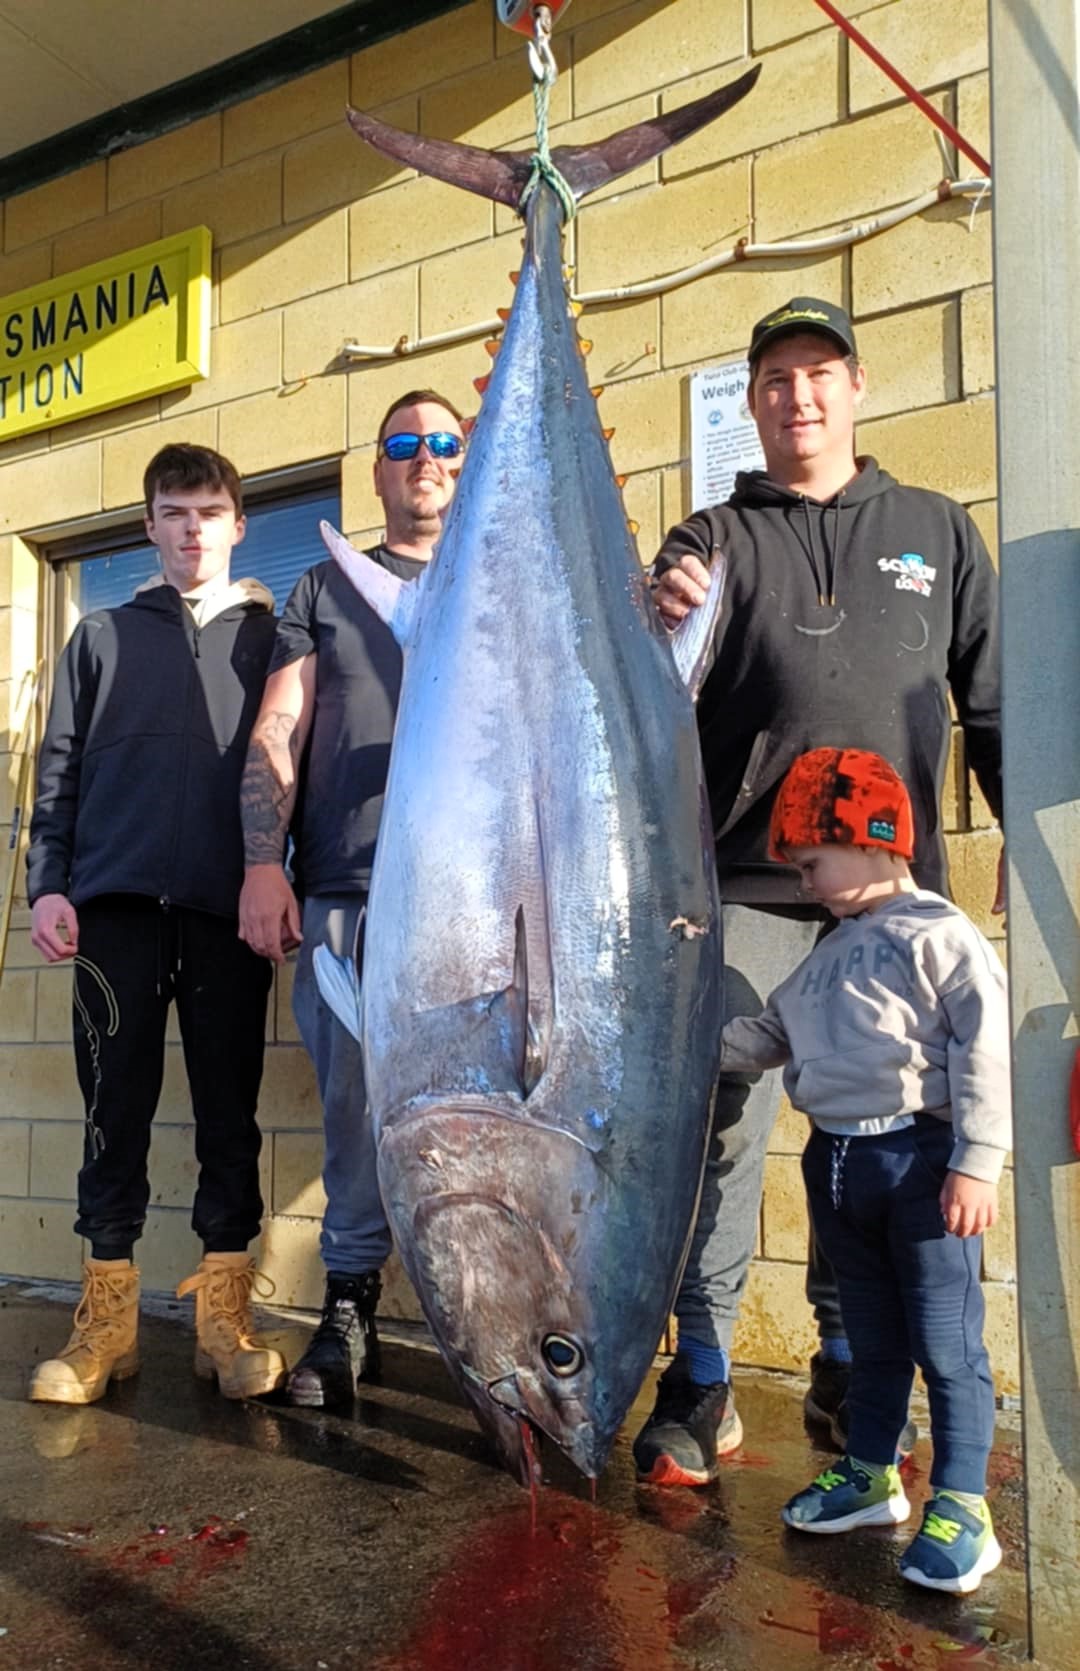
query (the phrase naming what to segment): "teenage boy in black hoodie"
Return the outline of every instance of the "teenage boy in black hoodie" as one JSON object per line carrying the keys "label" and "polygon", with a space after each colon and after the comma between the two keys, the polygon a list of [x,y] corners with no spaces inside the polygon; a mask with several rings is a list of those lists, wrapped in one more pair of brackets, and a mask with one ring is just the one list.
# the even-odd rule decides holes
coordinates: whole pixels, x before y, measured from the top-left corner
{"label": "teenage boy in black hoodie", "polygon": [[[947,895],[948,878],[939,807],[950,741],[949,691],[963,729],[966,755],[996,817],[1002,809],[996,576],[978,532],[963,508],[940,494],[902,486],[854,449],[854,421],[867,384],[847,312],[816,298],[795,298],[757,323],[750,338],[750,398],[767,469],[740,474],[728,503],[696,513],[669,533],[656,559],[654,597],[669,627],[704,600],[708,565],[715,551],[728,559],[726,594],[698,713],[722,897],[726,972],[724,1019],[759,1013],[769,992],[808,954],[823,925],[821,911],[800,901],[797,872],[767,861],[767,832],[775,793],[795,758],[813,749],[837,745],[871,750],[894,762],[912,795],[916,834],[913,869],[918,885]],[[659,1383],[655,1410],[633,1446],[639,1474],[657,1483],[698,1484],[716,1475],[716,1458],[739,1445],[742,1431],[729,1387],[731,1339],[756,1237],[766,1149],[782,1091],[777,1073],[721,1077],[714,1135],[695,1235],[676,1304],[680,1350]],[[806,1413],[845,1449],[848,1351],[833,1274],[813,1248],[806,1283],[822,1342],[812,1364]]]}
{"label": "teenage boy in black hoodie", "polygon": [[162,574],[122,607],[94,612],[79,622],[58,663],[52,705],[41,754],[28,860],[33,942],[49,963],[73,959],[75,1064],[87,1112],[75,1231],[90,1242],[73,1334],[61,1353],[35,1367],[29,1398],[84,1405],[139,1368],[137,1336],[139,1272],[132,1259],[150,1198],[146,1156],[162,1082],[167,1008],[176,1001],[194,1115],[200,1172],[191,1222],[205,1249],[198,1270],[177,1292],[196,1294],[196,1373],[217,1377],[221,1392],[232,1399],[268,1392],[284,1380],[284,1362],[253,1338],[249,1304],[256,1265],[246,1251],[261,1225],[256,1114],[271,966],[237,938],[237,910],[244,865],[237,790],[274,636],[273,599],[256,581],[230,582],[230,558],[245,532],[240,483],[232,463],[208,448],[176,444],[158,451],[145,472],[146,529],[160,556]]}

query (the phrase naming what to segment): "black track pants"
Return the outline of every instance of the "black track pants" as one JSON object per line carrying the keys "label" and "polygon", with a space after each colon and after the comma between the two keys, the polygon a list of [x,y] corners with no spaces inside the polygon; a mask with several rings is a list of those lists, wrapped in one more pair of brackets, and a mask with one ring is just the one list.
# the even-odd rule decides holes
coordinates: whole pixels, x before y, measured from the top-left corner
{"label": "black track pants", "polygon": [[239,941],[234,921],[138,896],[112,895],[79,906],[79,959],[75,970],[74,1039],[77,1071],[87,1113],[84,1163],[79,1175],[76,1232],[110,1248],[128,1245],[141,1235],[150,1193],[147,1164],[151,1125],[162,1088],[167,1011],[176,1002],[195,1123],[195,1148],[200,1169],[191,1222],[207,1251],[241,1251],[259,1234],[262,1210],[257,1167],[261,1137],[256,1121],[271,965]]}

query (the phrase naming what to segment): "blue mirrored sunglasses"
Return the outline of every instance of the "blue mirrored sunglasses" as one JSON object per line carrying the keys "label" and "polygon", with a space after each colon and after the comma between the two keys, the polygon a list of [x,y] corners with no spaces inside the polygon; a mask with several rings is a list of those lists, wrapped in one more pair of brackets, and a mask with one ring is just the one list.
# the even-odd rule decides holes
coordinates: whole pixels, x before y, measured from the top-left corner
{"label": "blue mirrored sunglasses", "polygon": [[426,444],[429,454],[436,459],[447,460],[457,458],[464,449],[464,442],[461,437],[450,432],[442,431],[425,435],[409,432],[402,432],[387,436],[381,445],[380,456],[385,456],[396,462],[412,460],[417,454],[422,444]]}

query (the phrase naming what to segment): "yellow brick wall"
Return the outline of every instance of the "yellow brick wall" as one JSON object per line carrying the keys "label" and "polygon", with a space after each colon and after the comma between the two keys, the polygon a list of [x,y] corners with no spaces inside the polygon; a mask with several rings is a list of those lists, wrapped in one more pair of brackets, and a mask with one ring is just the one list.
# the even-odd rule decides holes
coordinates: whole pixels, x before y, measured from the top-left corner
{"label": "yellow brick wall", "polygon": [[[0,450],[0,750],[7,748],[15,693],[44,632],[38,558],[19,533],[137,503],[142,465],[163,441],[184,437],[219,445],[248,473],[340,455],[345,529],[374,536],[380,520],[369,477],[377,421],[388,400],[410,383],[432,384],[475,411],[473,381],[489,364],[479,340],[385,364],[340,366],[342,342],[389,343],[492,318],[508,302],[520,237],[510,213],[384,162],[353,139],[340,118],[346,98],[404,127],[487,145],[528,145],[533,120],[520,41],[496,25],[490,0],[468,6],[265,94],[14,198],[3,207],[0,294],[201,221],[215,238],[212,377],[186,390],[15,442]],[[747,238],[785,240],[869,218],[935,186],[944,169],[932,129],[806,0],[577,0],[556,35],[561,74],[552,102],[553,143],[585,140],[680,104],[736,75],[747,52],[763,64],[760,86],[732,115],[586,203],[567,240],[579,288],[606,288],[669,271]],[[669,524],[690,510],[686,385],[693,370],[744,350],[751,321],[795,291],[843,300],[854,313],[871,386],[859,443],[905,480],[947,491],[968,505],[991,544],[996,540],[990,208],[950,202],[848,251],[736,266],[656,298],[592,309],[584,321],[603,413],[646,560]],[[29,945],[26,910],[17,910],[0,1004],[0,1271],[71,1276],[78,1254],[70,1229],[80,1116],[67,1033],[68,976],[42,967]],[[289,1010],[287,970],[274,991],[262,1111],[267,1226],[260,1255],[285,1302],[314,1304],[321,1285],[315,1245],[321,1204],[319,1106]],[[842,7],[981,147],[988,144],[985,9],[980,0],[846,0]],[[805,1215],[797,1164],[805,1123],[788,1109],[774,1133],[759,1243],[738,1344],[745,1360],[786,1367],[804,1362],[814,1344],[802,1291]],[[141,1255],[151,1287],[171,1286],[197,1255],[186,1221],[192,1174],[190,1116],[175,1041],[154,1145],[151,1219]],[[957,744],[945,804],[958,896],[985,929],[998,845],[984,801],[967,779]],[[1011,1211],[986,1249],[991,1332],[1001,1387],[1016,1391]],[[0,823],[10,820],[12,763],[0,771]],[[393,1297],[412,1308],[399,1276]]]}

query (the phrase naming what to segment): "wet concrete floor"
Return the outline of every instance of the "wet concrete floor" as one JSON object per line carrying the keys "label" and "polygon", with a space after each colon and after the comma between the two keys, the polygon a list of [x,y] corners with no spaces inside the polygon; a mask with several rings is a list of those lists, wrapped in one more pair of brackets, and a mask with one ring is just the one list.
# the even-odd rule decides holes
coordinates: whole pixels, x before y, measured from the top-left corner
{"label": "wet concrete floor", "polygon": [[[973,1598],[959,1600],[912,1589],[895,1572],[909,1527],[816,1539],[783,1530],[777,1510],[826,1463],[801,1425],[802,1384],[792,1378],[743,1372],[735,1384],[747,1438],[712,1488],[675,1492],[634,1486],[630,1439],[651,1406],[651,1377],[591,1503],[588,1485],[550,1455],[534,1513],[529,1496],[499,1470],[431,1348],[404,1335],[386,1344],[384,1376],[343,1419],[270,1402],[230,1403],[192,1375],[189,1308],[144,1301],[141,1373],[81,1410],[25,1402],[27,1370],[66,1339],[73,1293],[10,1280],[0,1293],[0,1671],[535,1671],[936,1671],[1015,1666],[1025,1655],[1021,1469],[1017,1428],[1003,1424],[993,1464],[992,1506],[1006,1561]],[[906,1476],[916,1514],[925,1496],[929,1446],[921,1439]],[[291,1356],[303,1349],[304,1327],[270,1323]]]}

